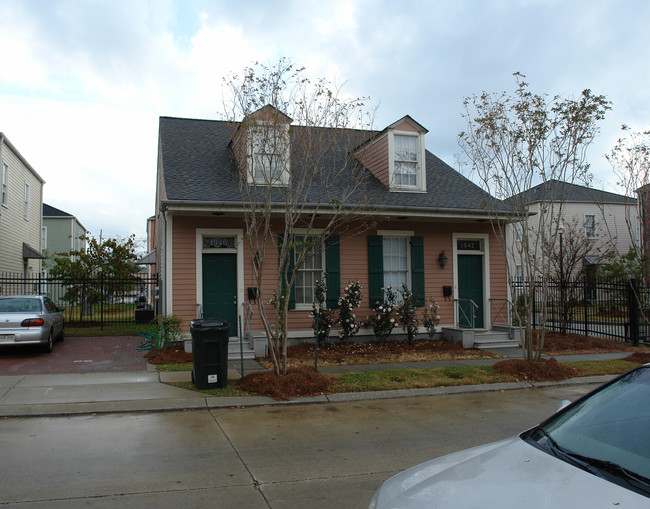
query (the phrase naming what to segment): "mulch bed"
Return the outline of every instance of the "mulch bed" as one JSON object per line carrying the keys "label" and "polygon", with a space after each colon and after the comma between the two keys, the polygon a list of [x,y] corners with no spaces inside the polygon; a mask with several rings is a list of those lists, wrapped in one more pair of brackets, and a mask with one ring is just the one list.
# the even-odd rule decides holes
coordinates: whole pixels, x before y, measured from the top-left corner
{"label": "mulch bed", "polygon": [[[350,364],[361,365],[426,361],[500,358],[500,356],[490,352],[471,349],[464,349],[461,345],[442,340],[414,340],[410,346],[407,341],[389,341],[382,343],[376,341],[366,342],[329,342],[320,344],[318,350],[318,366],[336,366]],[[314,363],[315,349],[315,344],[304,343],[299,345],[288,346],[288,366],[295,367],[310,365]],[[257,359],[263,367],[270,369],[273,365],[271,358]]]}
{"label": "mulch bed", "polygon": [[554,358],[537,361],[529,361],[521,359],[509,359],[497,362],[493,365],[493,369],[500,373],[513,376],[519,380],[532,381],[559,381],[574,377],[579,376],[579,372],[574,368],[561,364]]}
{"label": "mulch bed", "polygon": [[650,363],[650,352],[636,352],[631,355],[625,358],[624,359],[624,360],[634,362],[643,363],[641,364]]}
{"label": "mulch bed", "polygon": [[557,332],[553,332],[547,331],[545,336],[543,352],[549,355],[586,354],[591,353],[621,352],[638,350],[641,347],[635,347],[630,343],[617,342],[606,338],[594,337],[567,333],[565,336]]}
{"label": "mulch bed", "polygon": [[177,346],[173,346],[165,349],[153,349],[148,351],[144,356],[150,364],[158,365],[165,364],[187,363],[193,361],[192,353],[185,352],[183,347]]}
{"label": "mulch bed", "polygon": [[288,400],[293,398],[325,394],[329,393],[334,383],[334,379],[306,367],[288,368],[286,375],[279,376],[272,372],[254,372],[244,377],[238,384],[242,389],[278,400]]}

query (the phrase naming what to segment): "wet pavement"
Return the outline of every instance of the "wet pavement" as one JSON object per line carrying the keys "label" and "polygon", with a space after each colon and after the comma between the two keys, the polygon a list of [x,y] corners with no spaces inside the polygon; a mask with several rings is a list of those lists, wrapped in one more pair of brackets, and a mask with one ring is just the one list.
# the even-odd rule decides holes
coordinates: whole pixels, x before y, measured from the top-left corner
{"label": "wet pavement", "polygon": [[147,371],[147,362],[143,356],[145,352],[136,348],[143,343],[144,338],[135,336],[125,337],[68,337],[62,342],[55,342],[52,353],[45,353],[32,346],[3,346],[0,350],[0,376],[15,375],[40,375],[51,374],[127,372]]}

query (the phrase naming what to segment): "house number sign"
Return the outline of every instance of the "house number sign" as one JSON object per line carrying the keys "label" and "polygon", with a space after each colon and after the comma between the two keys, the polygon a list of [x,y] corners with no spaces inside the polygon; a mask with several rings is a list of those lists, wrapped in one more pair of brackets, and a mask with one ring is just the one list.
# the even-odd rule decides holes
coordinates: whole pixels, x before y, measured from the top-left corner
{"label": "house number sign", "polygon": [[457,240],[457,250],[470,251],[468,250],[475,251],[480,251],[481,247],[481,240]]}
{"label": "house number sign", "polygon": [[203,249],[235,249],[235,237],[203,237]]}

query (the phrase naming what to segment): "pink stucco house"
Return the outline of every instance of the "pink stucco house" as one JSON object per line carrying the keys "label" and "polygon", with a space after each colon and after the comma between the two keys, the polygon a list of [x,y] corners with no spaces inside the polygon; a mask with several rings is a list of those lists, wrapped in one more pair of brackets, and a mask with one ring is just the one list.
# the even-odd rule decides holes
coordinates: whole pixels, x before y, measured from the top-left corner
{"label": "pink stucco house", "polygon": [[[491,330],[494,319],[493,302],[507,299],[506,262],[499,243],[493,234],[486,203],[492,203],[507,216],[502,205],[425,148],[426,129],[408,115],[379,131],[354,131],[359,140],[353,150],[341,150],[337,157],[352,158],[368,173],[367,190],[375,199],[373,228],[360,235],[337,235],[309,267],[310,272],[328,273],[328,302],[335,303],[347,283],[358,280],[362,283],[364,298],[356,316],[370,315],[372,303],[381,298],[384,284],[404,282],[411,288],[421,305],[431,297],[439,303],[440,330],[453,339],[459,324],[465,330],[464,341],[471,346],[474,337],[466,332]],[[238,139],[248,135],[239,125],[223,121],[160,117],[155,224],[156,267],[161,279],[159,312],[182,317],[184,330],[189,332],[189,321],[200,316],[225,318],[231,323],[230,336],[239,337],[238,310],[252,310],[250,325],[246,325],[247,338],[252,342],[264,333],[255,307],[247,306],[254,297],[251,258],[245,236],[241,195],[236,182],[244,164],[256,164],[253,156],[244,163],[237,156]],[[312,321],[309,315],[313,298],[313,285],[303,283],[298,292],[294,292],[288,319],[290,339],[313,338]],[[463,322],[463,303],[471,299],[476,305],[474,324]],[[215,301],[210,294],[216,288],[225,295]],[[360,335],[372,335],[372,329],[362,329]]]}

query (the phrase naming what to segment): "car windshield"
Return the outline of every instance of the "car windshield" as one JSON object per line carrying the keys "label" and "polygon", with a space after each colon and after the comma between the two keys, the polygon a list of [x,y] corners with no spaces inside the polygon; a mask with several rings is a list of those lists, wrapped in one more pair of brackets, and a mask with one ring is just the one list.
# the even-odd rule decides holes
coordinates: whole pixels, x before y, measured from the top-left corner
{"label": "car windshield", "polygon": [[650,366],[645,366],[631,372],[615,382],[546,421],[522,437],[528,441],[564,460],[597,475],[645,494],[650,494]]}
{"label": "car windshield", "polygon": [[39,299],[31,298],[7,298],[5,299],[0,299],[0,312],[41,312],[41,303]]}

